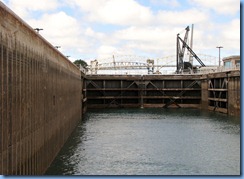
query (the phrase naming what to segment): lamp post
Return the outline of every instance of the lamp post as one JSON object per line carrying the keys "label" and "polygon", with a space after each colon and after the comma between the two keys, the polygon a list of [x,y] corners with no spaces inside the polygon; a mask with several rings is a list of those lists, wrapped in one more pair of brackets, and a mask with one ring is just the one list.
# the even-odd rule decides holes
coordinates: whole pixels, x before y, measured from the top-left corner
{"label": "lamp post", "polygon": [[215,47],[219,49],[219,68],[220,66],[220,62],[221,64],[220,59],[220,49],[223,48],[222,46],[216,46],[218,47]]}

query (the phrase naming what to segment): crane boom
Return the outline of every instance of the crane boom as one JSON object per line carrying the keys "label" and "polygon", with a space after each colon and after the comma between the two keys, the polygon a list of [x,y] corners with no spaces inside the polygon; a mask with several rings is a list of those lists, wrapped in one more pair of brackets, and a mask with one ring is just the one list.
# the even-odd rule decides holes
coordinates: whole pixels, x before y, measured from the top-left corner
{"label": "crane boom", "polygon": [[[186,30],[184,38],[184,40],[182,40],[182,39],[179,35],[178,33],[177,36],[177,60],[176,58],[177,62],[177,68],[176,72],[178,73],[183,71],[183,70],[188,68],[192,69],[192,63],[188,62],[184,62],[184,55],[186,47],[187,49],[191,54],[201,65],[201,66],[205,66],[205,65],[201,60],[187,44],[188,35],[190,28],[189,30],[189,26],[187,26],[185,30]],[[180,43],[180,41],[182,44],[182,49]],[[184,65],[184,64],[186,64],[185,68]]]}
{"label": "crane boom", "polygon": [[204,66],[206,66],[201,60],[194,52],[187,44],[185,41],[184,41],[179,37],[178,37],[181,42],[183,43],[183,47],[186,47],[193,57],[195,57],[195,58],[201,65],[202,66],[206,67]]}
{"label": "crane boom", "polygon": [[[190,28],[189,30],[189,26],[187,26],[185,30],[186,30],[185,37],[184,38],[184,42],[187,43],[188,35]],[[184,57],[185,51],[185,47],[183,44],[182,51],[182,58]],[[184,59],[182,59],[182,60],[183,60]]]}

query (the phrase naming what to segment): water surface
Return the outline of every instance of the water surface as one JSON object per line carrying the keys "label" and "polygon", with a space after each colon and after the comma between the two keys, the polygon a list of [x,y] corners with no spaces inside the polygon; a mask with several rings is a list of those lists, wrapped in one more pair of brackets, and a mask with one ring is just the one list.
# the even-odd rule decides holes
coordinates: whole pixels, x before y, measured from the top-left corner
{"label": "water surface", "polygon": [[89,111],[68,140],[52,164],[45,174],[66,175],[240,175],[240,128],[239,119],[233,118],[223,114],[210,112],[208,113],[192,109],[105,109],[103,110]]}

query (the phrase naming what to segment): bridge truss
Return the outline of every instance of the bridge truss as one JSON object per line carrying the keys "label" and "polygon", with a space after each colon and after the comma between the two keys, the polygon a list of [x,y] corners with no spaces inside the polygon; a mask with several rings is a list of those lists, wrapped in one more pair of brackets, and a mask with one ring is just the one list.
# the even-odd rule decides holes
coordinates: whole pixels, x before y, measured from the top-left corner
{"label": "bridge truss", "polygon": [[[115,74],[122,73],[128,73],[133,70],[133,72],[138,71],[137,75],[138,74],[141,74],[141,71],[144,70],[144,73],[151,74],[161,74],[168,70],[170,72],[174,73],[178,64],[175,63],[176,55],[173,55],[160,58],[155,58],[153,59],[141,56],[127,55],[121,55],[119,56],[111,56],[110,58],[102,59],[98,59],[91,61],[87,68],[88,68],[88,74],[106,74],[109,72],[110,74],[117,73]],[[212,56],[208,55],[200,54],[199,55],[206,65],[208,67],[217,67],[217,61],[218,61],[217,57]]]}

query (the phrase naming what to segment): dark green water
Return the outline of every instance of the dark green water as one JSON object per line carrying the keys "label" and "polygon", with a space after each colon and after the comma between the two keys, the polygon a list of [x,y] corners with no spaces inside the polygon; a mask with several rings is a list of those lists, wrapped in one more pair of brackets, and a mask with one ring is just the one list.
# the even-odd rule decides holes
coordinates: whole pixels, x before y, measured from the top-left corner
{"label": "dark green water", "polygon": [[234,118],[218,113],[208,113],[197,110],[189,109],[107,109],[103,110],[89,111],[85,116],[71,136],[47,171],[46,175],[240,175],[240,126],[239,119]]}

